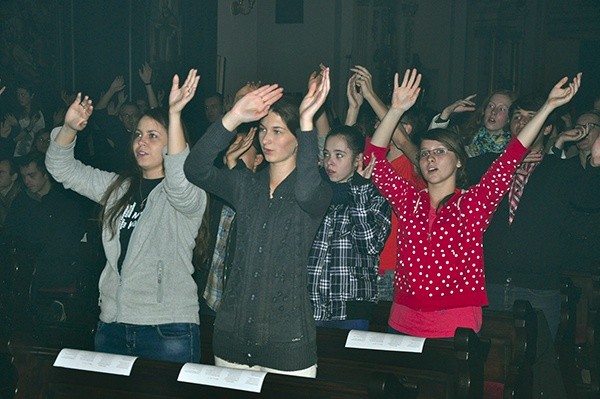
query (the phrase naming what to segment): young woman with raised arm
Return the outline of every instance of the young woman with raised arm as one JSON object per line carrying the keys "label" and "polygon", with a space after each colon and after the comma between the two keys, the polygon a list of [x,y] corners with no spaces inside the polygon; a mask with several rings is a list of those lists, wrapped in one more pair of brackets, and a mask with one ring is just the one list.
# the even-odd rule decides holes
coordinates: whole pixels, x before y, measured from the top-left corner
{"label": "young woman with raised arm", "polygon": [[[216,366],[251,369],[309,377],[316,377],[316,329],[308,296],[306,262],[314,236],[331,200],[331,188],[320,178],[317,160],[317,137],[313,121],[314,115],[324,103],[330,88],[329,69],[323,69],[320,81],[314,81],[299,107],[292,101],[283,97],[282,89],[274,85],[266,85],[247,94],[234,104],[231,110],[213,124],[194,147],[185,164],[185,173],[192,182],[230,203],[237,213],[236,250],[214,326],[213,348]],[[259,120],[259,141],[268,167],[256,173],[240,169],[225,170],[214,167],[213,162],[220,152],[228,146],[240,124]]]}
{"label": "young woman with raised arm", "polygon": [[373,182],[390,202],[399,218],[398,245],[398,262],[396,274],[395,291],[389,322],[390,328],[405,334],[433,338],[452,338],[457,327],[467,327],[479,332],[482,320],[481,307],[487,305],[482,244],[483,235],[498,204],[507,191],[513,174],[540,130],[550,112],[569,101],[579,88],[580,74],[564,89],[567,78],[562,79],[552,90],[542,108],[510,143],[477,184],[467,189],[462,185],[466,182],[464,169],[466,155],[455,133],[444,129],[433,129],[422,135],[419,150],[419,167],[428,188],[419,190],[395,173],[385,158],[385,152],[396,125],[404,112],[414,104],[419,94],[421,77],[416,70],[407,70],[400,86],[396,73],[391,107],[365,150],[365,155],[372,155],[368,168],[373,168]]}
{"label": "young woman with raised arm", "polygon": [[200,357],[199,310],[197,287],[193,278],[192,252],[206,205],[206,193],[188,181],[183,172],[183,164],[189,152],[181,119],[181,111],[194,96],[199,80],[196,69],[192,69],[180,88],[178,75],[174,76],[169,99],[169,114],[160,108],[149,110],[139,121],[130,147],[135,160],[135,168],[123,174],[102,171],[83,164],[74,158],[73,154],[77,133],[85,127],[93,110],[92,101],[79,93],[67,111],[64,125],[53,130],[46,160],[48,169],[55,179],[71,189],[102,205],[102,240],[107,260],[99,282],[101,312],[95,339],[95,349],[99,351],[176,362],[198,362]]}

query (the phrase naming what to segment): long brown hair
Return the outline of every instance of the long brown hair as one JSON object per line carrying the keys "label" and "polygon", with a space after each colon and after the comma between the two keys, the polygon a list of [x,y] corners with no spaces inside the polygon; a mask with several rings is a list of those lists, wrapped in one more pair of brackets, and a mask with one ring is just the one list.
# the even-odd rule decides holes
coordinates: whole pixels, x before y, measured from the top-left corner
{"label": "long brown hair", "polygon": [[[100,220],[101,228],[107,228],[112,239],[116,235],[118,223],[126,207],[132,202],[135,195],[139,192],[142,180],[142,170],[133,159],[133,150],[129,152],[131,159],[130,168],[118,174],[117,178],[108,187],[101,200]],[[193,255],[195,259],[205,259],[209,245],[208,217],[204,216],[197,236],[196,241],[196,245]],[[163,108],[154,108],[146,111],[142,117],[146,116],[154,120],[160,124],[166,129],[168,135],[169,117],[168,112]],[[127,188],[124,194],[111,204],[109,206],[109,199],[125,184],[127,184]],[[187,134],[185,126],[182,121],[184,135],[187,141]],[[204,215],[208,213],[208,203],[204,213]],[[131,136],[131,146],[133,143],[134,135]]]}

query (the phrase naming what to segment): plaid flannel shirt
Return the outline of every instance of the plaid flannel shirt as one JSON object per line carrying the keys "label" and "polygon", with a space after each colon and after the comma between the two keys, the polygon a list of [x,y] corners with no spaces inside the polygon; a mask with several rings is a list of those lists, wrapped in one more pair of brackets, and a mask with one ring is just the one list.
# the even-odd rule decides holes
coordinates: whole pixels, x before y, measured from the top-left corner
{"label": "plaid flannel shirt", "polygon": [[308,263],[309,294],[313,307],[314,320],[346,320],[346,301],[377,301],[377,279],[379,260],[379,255],[390,232],[391,207],[371,182],[355,174],[349,183],[351,200],[349,204],[331,204],[320,226],[312,246]]}

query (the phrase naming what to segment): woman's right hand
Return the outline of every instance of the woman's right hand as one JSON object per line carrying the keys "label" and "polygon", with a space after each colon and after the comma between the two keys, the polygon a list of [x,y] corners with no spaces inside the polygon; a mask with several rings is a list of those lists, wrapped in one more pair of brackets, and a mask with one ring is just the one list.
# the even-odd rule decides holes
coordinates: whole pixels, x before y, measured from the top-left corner
{"label": "woman's right hand", "polygon": [[92,100],[86,95],[82,100],[82,95],[80,91],[66,112],[64,120],[64,126],[70,129],[75,133],[82,130],[86,127],[93,110]]}
{"label": "woman's right hand", "polygon": [[347,97],[349,105],[349,108],[358,109],[360,108],[364,100],[362,93],[358,91],[357,80],[359,76],[356,72],[349,79],[347,85]]}
{"label": "woman's right hand", "polygon": [[222,120],[224,127],[230,131],[234,131],[240,124],[258,120],[267,115],[271,106],[283,96],[283,89],[276,84],[263,86],[245,95],[234,104],[231,110],[226,113]]}
{"label": "woman's right hand", "polygon": [[444,108],[440,115],[441,119],[447,120],[450,119],[451,115],[455,113],[470,112],[476,110],[475,104],[472,100],[477,94],[473,94],[468,96],[463,99],[458,100]]}
{"label": "woman's right hand", "polygon": [[253,126],[245,136],[237,136],[235,140],[228,148],[226,152],[225,159],[226,164],[229,169],[233,169],[237,164],[238,159],[253,145],[253,141],[257,130],[257,128]]}
{"label": "woman's right hand", "polygon": [[559,149],[563,149],[564,144],[570,142],[576,142],[583,139],[588,135],[589,131],[589,125],[584,125],[584,126],[571,129],[561,132],[556,141],[555,146]]}
{"label": "woman's right hand", "polygon": [[399,75],[396,72],[394,79],[394,87],[391,104],[391,108],[405,112],[415,104],[420,92],[421,74],[418,74],[416,69],[407,69],[406,71],[401,85],[398,84]]}

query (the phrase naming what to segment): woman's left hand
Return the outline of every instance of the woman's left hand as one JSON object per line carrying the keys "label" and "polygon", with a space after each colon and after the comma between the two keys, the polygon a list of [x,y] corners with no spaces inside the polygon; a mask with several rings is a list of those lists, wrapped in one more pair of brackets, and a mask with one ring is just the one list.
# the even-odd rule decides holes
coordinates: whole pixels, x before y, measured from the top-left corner
{"label": "woman's left hand", "polygon": [[313,119],[315,114],[321,107],[324,104],[330,89],[329,68],[326,68],[321,71],[321,78],[319,82],[313,80],[310,88],[299,107],[301,129],[304,131],[312,130],[313,126]]}
{"label": "woman's left hand", "polygon": [[366,167],[364,167],[362,157],[358,164],[356,172],[360,175],[366,179],[370,179],[375,165],[376,159],[374,155],[372,155],[370,161]]}
{"label": "woman's left hand", "polygon": [[177,74],[173,76],[172,86],[169,97],[169,112],[174,113],[180,113],[189,101],[194,97],[200,78],[197,74],[197,69],[190,69],[187,78],[181,87],[179,87],[179,77]]}

